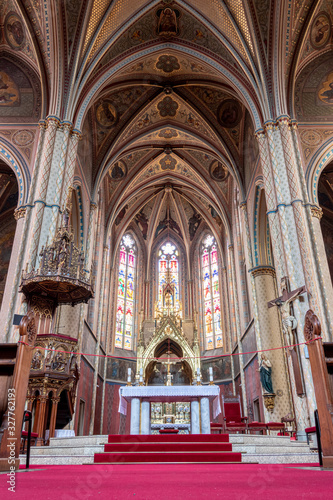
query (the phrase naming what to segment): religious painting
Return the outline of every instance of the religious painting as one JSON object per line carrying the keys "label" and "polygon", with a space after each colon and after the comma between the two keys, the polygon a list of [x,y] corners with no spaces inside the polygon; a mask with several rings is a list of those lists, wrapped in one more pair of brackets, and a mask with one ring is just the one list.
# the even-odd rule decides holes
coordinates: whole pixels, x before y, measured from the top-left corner
{"label": "religious painting", "polygon": [[136,213],[135,221],[142,233],[144,239],[145,241],[147,237],[148,227],[148,219],[142,209],[137,215]]}
{"label": "religious painting", "polygon": [[324,12],[320,12],[316,17],[313,22],[310,33],[310,40],[313,47],[317,49],[321,48],[326,45],[330,38],[331,32],[331,24],[330,19],[328,14]]}
{"label": "religious painting", "polygon": [[188,222],[189,226],[189,230],[190,240],[192,241],[194,238],[198,228],[201,222],[202,218],[200,214],[193,210],[193,215],[190,217]]}
{"label": "religious painting", "polygon": [[2,219],[1,223],[0,240],[0,307],[2,302],[8,270],[12,249],[16,226],[16,222],[11,212],[9,222]]}
{"label": "religious painting", "polygon": [[110,175],[113,181],[118,181],[122,179],[126,176],[126,166],[124,162],[120,160],[110,167],[109,172]]}
{"label": "religious painting", "polygon": [[229,173],[227,167],[217,160],[215,160],[211,163],[210,168],[210,174],[212,178],[213,179],[218,182],[222,182],[226,180],[228,176]]}
{"label": "religious painting", "polygon": [[97,106],[96,113],[96,119],[99,125],[105,128],[111,128],[117,123],[118,119],[118,114],[116,109],[110,100],[104,100]]}
{"label": "religious painting", "polygon": [[218,109],[217,114],[217,118],[219,122],[223,127],[228,128],[232,128],[236,126],[240,121],[242,117],[242,110],[240,104],[236,100],[232,99],[227,99],[221,103]]}
{"label": "religious painting", "polygon": [[209,382],[209,368],[212,367],[213,369],[213,378],[214,382],[219,381],[226,379],[231,378],[231,362],[230,357],[223,357],[202,361],[202,379],[204,383]]}
{"label": "religious painting", "polygon": [[7,14],[5,21],[5,35],[7,42],[13,49],[17,50],[21,49],[24,45],[25,41],[25,33],[23,24],[21,19],[15,12],[11,12]]}
{"label": "religious painting", "polygon": [[0,106],[11,106],[20,104],[20,92],[17,86],[11,77],[4,71],[0,71]]}
{"label": "religious painting", "polygon": [[131,368],[132,372],[132,381],[134,381],[136,370],[136,362],[131,360],[115,358],[109,358],[107,361],[107,379],[124,383],[127,382],[128,372],[128,368]]}
{"label": "religious painting", "polygon": [[327,104],[333,104],[333,72],[330,72],[327,76],[322,84],[320,89],[318,93],[318,96],[321,101]]}
{"label": "religious painting", "polygon": [[176,9],[172,9],[171,7],[164,7],[166,8],[161,8],[157,10],[156,14],[158,19],[157,26],[157,35],[167,37],[177,36],[179,33],[179,23],[180,11]]}

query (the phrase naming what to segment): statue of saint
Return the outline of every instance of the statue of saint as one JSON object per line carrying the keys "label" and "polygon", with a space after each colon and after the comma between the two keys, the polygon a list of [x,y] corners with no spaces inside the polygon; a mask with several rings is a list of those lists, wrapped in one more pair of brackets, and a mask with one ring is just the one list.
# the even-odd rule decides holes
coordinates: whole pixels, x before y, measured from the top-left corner
{"label": "statue of saint", "polygon": [[259,372],[260,372],[260,377],[261,383],[265,393],[274,394],[273,390],[271,373],[272,371],[272,366],[269,360],[266,356],[266,355],[262,353],[261,356]]}

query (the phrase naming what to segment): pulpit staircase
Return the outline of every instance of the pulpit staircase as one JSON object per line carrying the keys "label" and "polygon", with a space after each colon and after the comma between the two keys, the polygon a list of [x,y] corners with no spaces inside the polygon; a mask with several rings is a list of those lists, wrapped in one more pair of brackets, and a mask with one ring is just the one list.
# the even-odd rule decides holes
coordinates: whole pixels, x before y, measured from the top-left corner
{"label": "pulpit staircase", "polygon": [[232,445],[229,441],[229,434],[216,435],[212,434],[178,435],[166,434],[168,435],[108,435],[108,443],[104,445],[104,452],[95,454],[94,459],[94,463],[170,463],[241,463],[241,452],[232,452]]}

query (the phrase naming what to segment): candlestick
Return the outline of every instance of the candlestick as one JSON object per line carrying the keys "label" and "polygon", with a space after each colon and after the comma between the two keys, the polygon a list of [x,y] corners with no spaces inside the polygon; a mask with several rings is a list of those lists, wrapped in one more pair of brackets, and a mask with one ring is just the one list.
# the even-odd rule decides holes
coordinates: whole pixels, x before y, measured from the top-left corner
{"label": "candlestick", "polygon": [[131,372],[132,372],[131,368],[128,368],[128,374],[127,381],[127,385],[131,385],[131,377],[132,379]]}
{"label": "candlestick", "polygon": [[210,385],[213,385],[213,368],[211,367],[209,367],[209,375]]}

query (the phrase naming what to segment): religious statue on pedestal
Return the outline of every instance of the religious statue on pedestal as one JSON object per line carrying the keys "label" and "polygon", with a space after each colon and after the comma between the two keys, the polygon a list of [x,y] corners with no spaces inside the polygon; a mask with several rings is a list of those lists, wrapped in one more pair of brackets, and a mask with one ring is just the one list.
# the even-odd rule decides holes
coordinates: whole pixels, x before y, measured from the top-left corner
{"label": "religious statue on pedestal", "polygon": [[272,371],[272,366],[269,360],[265,354],[261,354],[260,367],[258,371],[260,372],[260,377],[261,383],[265,393],[273,394],[272,377],[271,375]]}

